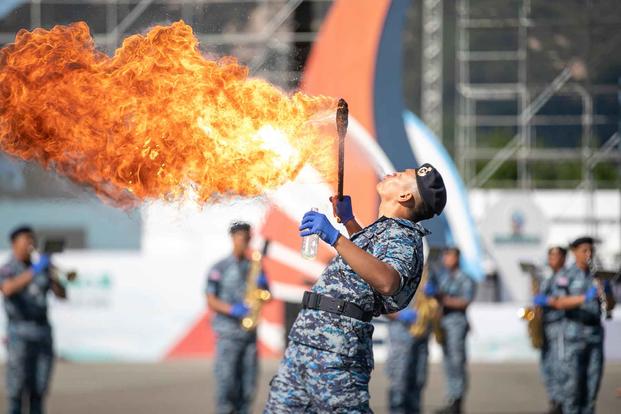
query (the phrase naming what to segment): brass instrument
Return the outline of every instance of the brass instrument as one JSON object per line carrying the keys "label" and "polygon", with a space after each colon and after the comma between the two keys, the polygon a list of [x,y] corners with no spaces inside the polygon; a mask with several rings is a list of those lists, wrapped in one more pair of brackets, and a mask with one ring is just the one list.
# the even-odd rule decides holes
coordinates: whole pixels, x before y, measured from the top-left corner
{"label": "brass instrument", "polygon": [[[77,279],[77,272],[74,270],[69,270],[60,268],[52,263],[49,264],[49,274],[52,279],[62,284],[63,283],[63,279],[68,282],[71,282]],[[64,252],[65,242],[63,239],[46,239],[43,245],[43,249],[41,253],[36,250],[32,251],[37,255],[44,254],[50,256],[50,258],[55,254]]]}
{"label": "brass instrument", "polygon": [[56,265],[51,264],[49,268],[50,276],[53,279],[61,283],[63,283],[60,281],[64,278],[67,282],[71,282],[77,279],[77,273],[75,270],[71,270],[59,269]]}
{"label": "brass instrument", "polygon": [[419,288],[415,294],[414,305],[417,315],[415,323],[410,326],[410,334],[416,338],[420,338],[427,334],[429,328],[431,327],[437,342],[441,345],[444,341],[444,337],[440,322],[442,314],[440,306],[436,298],[426,296],[423,291],[425,285],[429,277],[429,260],[431,256],[431,251],[428,258],[424,265],[421,280],[419,284]]}
{"label": "brass instrument", "polygon": [[241,325],[244,330],[251,331],[257,328],[260,312],[265,302],[271,300],[271,294],[269,290],[258,288],[257,281],[262,269],[262,258],[266,255],[269,244],[269,240],[266,240],[263,247],[262,252],[255,251],[252,255],[247,277],[246,280],[246,290],[244,302],[249,309],[249,314],[241,320]]}
{"label": "brass instrument", "polygon": [[[518,310],[518,316],[522,319],[527,321],[527,329],[531,344],[536,349],[542,349],[544,342],[543,315],[543,309],[538,306],[528,306]],[[533,296],[539,293],[540,286],[540,280],[537,274],[537,270],[535,266],[529,263],[520,263],[521,268],[531,276],[531,291]]]}

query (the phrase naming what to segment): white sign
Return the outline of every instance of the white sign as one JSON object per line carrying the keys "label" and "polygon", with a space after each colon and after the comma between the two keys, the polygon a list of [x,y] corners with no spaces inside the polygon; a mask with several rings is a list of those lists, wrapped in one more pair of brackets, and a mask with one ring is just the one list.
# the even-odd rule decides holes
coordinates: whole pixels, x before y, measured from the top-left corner
{"label": "white sign", "polygon": [[530,278],[521,271],[519,261],[537,262],[545,253],[549,223],[541,210],[532,200],[530,193],[509,193],[504,197],[489,210],[481,225],[481,232],[487,251],[494,259],[499,273],[505,299],[516,301],[529,301],[532,295],[530,287]]}

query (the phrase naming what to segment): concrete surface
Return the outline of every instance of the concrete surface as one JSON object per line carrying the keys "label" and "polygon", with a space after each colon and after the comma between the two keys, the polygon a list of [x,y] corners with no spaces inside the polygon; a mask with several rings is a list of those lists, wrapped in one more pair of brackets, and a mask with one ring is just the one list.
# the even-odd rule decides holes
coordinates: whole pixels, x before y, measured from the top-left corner
{"label": "concrete surface", "polygon": [[[52,392],[48,404],[48,414],[103,414],[118,413],[181,414],[214,413],[214,392],[215,382],[212,372],[212,362],[208,360],[185,360],[153,364],[80,364],[59,362],[56,367]],[[547,406],[546,398],[538,373],[538,367],[533,364],[474,364],[470,367],[471,379],[471,391],[467,399],[466,413],[497,414],[519,414],[544,413]],[[616,387],[621,387],[621,364],[608,364],[599,396],[598,414],[621,413],[621,399],[615,396]],[[442,374],[440,365],[433,363],[430,367],[430,377],[425,395],[425,412],[430,413],[442,404]],[[372,408],[378,414],[387,412],[386,393],[387,381],[383,366],[379,365],[374,371],[371,383]],[[259,414],[265,401],[269,382],[276,369],[278,361],[269,360],[263,362],[255,410]],[[0,401],[0,412],[5,412],[4,389],[4,366],[0,370],[0,381],[2,397]]]}

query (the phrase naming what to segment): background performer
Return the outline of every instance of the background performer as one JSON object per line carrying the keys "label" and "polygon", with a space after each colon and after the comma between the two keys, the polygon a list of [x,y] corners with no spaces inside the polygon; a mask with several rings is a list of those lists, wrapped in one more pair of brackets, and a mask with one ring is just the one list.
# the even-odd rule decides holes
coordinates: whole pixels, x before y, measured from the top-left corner
{"label": "background performer", "polygon": [[607,281],[599,285],[595,280],[591,268],[594,240],[590,237],[580,237],[569,245],[576,261],[567,271],[567,296],[549,297],[547,302],[550,307],[565,311],[563,320],[564,352],[562,366],[564,370],[563,405],[562,410],[563,414],[591,414],[595,412],[595,405],[603,372],[604,356],[603,350],[604,328],[601,322],[601,293],[605,296],[608,309],[613,309],[615,302],[611,286]]}
{"label": "background performer", "polygon": [[10,235],[12,254],[8,262],[0,268],[0,289],[4,297],[4,305],[8,322],[7,327],[7,343],[6,388],[9,414],[19,414],[23,412],[23,404],[27,403],[31,414],[44,413],[44,400],[47,393],[53,367],[54,357],[52,335],[52,328],[49,322],[47,296],[50,289],[58,298],[66,299],[66,291],[62,284],[50,275],[50,258],[42,254],[34,264],[31,255],[35,248],[35,233],[30,226],[22,226],[12,231]]}
{"label": "background performer", "polygon": [[422,398],[423,390],[426,384],[428,368],[428,345],[431,329],[430,325],[426,327],[425,332],[419,337],[413,336],[411,332],[412,325],[417,322],[418,315],[415,309],[407,308],[398,313],[387,315],[390,320],[388,328],[389,336],[388,356],[386,363],[386,368],[389,384],[389,392],[388,399],[391,414],[417,414],[422,412]]}
{"label": "background performer", "polygon": [[429,282],[425,289],[425,293],[431,296],[435,295],[442,308],[441,326],[444,338],[442,347],[448,405],[436,413],[440,414],[461,414],[462,405],[467,387],[467,362],[466,341],[469,325],[466,314],[466,310],[474,299],[476,292],[476,285],[473,279],[460,269],[460,252],[458,248],[451,247],[444,250],[443,258],[443,270],[436,274],[432,274]]}
{"label": "background performer", "polygon": [[541,306],[543,310],[543,327],[544,341],[541,350],[541,372],[550,403],[549,414],[561,414],[563,398],[562,389],[564,385],[562,354],[564,348],[563,339],[563,321],[564,312],[547,306],[549,297],[557,297],[566,296],[568,292],[568,279],[566,275],[565,263],[567,250],[559,246],[553,246],[548,251],[548,270],[541,281],[539,293],[534,299],[535,306]]}
{"label": "background performer", "polygon": [[[250,262],[246,256],[251,238],[251,228],[249,224],[235,221],[229,228],[232,244],[232,253],[214,265],[207,276],[207,300],[209,308],[216,313],[212,324],[217,336],[215,366],[217,409],[217,414],[245,414],[250,412],[255,392],[258,366],[256,330],[246,330],[242,328],[241,321],[249,312],[249,308],[243,303],[248,288],[247,279],[250,268]],[[263,271],[256,281],[259,288],[268,289],[268,281]]]}

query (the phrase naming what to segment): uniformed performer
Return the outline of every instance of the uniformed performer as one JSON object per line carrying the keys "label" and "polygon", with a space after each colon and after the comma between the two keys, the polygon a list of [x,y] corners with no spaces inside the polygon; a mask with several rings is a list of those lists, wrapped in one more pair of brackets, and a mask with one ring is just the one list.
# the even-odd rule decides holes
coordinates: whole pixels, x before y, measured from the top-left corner
{"label": "uniformed performer", "polygon": [[417,169],[410,169],[386,176],[377,186],[380,199],[378,218],[374,223],[363,229],[354,218],[349,197],[340,202],[336,196],[332,198],[336,214],[351,236],[351,240],[343,237],[324,215],[316,212],[305,213],[300,226],[301,236],[316,234],[325,242],[335,248],[338,254],[328,265],[311,291],[304,294],[303,307],[290,332],[288,346],[276,376],[272,380],[265,413],[295,413],[310,412],[333,413],[370,413],[368,384],[373,366],[372,339],[373,326],[370,322],[373,316],[400,311],[408,305],[419,283],[423,264],[422,237],[428,233],[417,222],[441,213],[447,199],[442,178],[435,168],[426,163]]}
{"label": "uniformed performer", "polygon": [[545,302],[552,308],[564,311],[563,326],[564,345],[562,362],[564,386],[562,392],[563,401],[562,408],[563,414],[590,414],[595,412],[595,406],[603,371],[604,357],[603,345],[604,331],[601,321],[601,308],[600,297],[604,294],[609,311],[615,306],[615,301],[610,283],[606,282],[600,286],[595,280],[590,265],[593,255],[593,237],[579,237],[570,246],[575,262],[567,271],[567,292],[566,296],[548,297]]}
{"label": "uniformed performer", "polygon": [[389,338],[388,355],[386,363],[386,369],[389,382],[389,392],[388,399],[391,414],[418,414],[422,412],[422,397],[427,378],[428,366],[428,349],[429,335],[431,330],[429,326],[421,336],[416,337],[411,334],[411,327],[417,320],[417,313],[415,309],[407,308],[398,313],[387,315],[390,320],[389,325]]}
{"label": "uniformed performer", "polygon": [[564,385],[562,353],[564,349],[563,324],[564,311],[551,308],[548,304],[548,297],[560,297],[568,295],[568,280],[565,267],[567,249],[560,246],[553,246],[548,251],[548,268],[539,285],[539,292],[534,298],[534,304],[543,308],[543,328],[544,340],[541,352],[541,372],[550,403],[549,414],[562,414],[563,395],[562,390]]}
{"label": "uniformed performer", "polygon": [[41,254],[37,261],[33,262],[32,253],[35,247],[35,233],[30,226],[21,226],[12,231],[10,235],[12,254],[9,260],[0,269],[0,289],[4,297],[4,303],[7,319],[7,352],[6,377],[7,413],[18,414],[26,411],[23,407],[28,406],[31,414],[44,413],[44,400],[47,394],[54,358],[51,326],[48,317],[48,309],[47,296],[50,290],[59,298],[66,299],[66,291],[62,284],[51,275],[49,257]]}
{"label": "uniformed performer", "polygon": [[438,301],[442,308],[441,327],[444,339],[442,344],[444,372],[445,372],[447,406],[441,409],[436,413],[449,414],[456,414],[461,413],[463,402],[467,388],[467,364],[466,341],[469,325],[466,314],[467,309],[476,296],[476,284],[472,278],[460,269],[460,250],[455,247],[446,248],[443,254],[443,269],[436,273],[431,273],[429,282],[425,287],[425,293],[430,296],[436,296]]}
{"label": "uniformed performer", "polygon": [[[246,330],[242,328],[241,321],[250,311],[244,301],[247,288],[247,278],[250,268],[250,261],[246,257],[251,239],[251,225],[243,222],[235,222],[230,227],[229,231],[232,243],[232,253],[214,265],[208,273],[206,291],[208,307],[216,313],[211,324],[217,336],[216,345],[215,373],[216,379],[216,400],[218,414],[243,414],[250,413],[255,391],[258,367],[256,330]],[[269,289],[268,282],[265,273],[261,272],[257,280],[258,288]]]}

